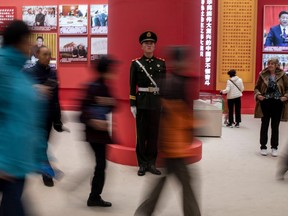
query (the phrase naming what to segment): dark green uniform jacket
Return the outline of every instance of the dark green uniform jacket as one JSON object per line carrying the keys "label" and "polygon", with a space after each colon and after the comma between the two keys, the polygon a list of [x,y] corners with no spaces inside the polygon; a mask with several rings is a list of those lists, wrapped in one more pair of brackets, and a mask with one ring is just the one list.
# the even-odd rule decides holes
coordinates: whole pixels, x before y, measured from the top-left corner
{"label": "dark green uniform jacket", "polygon": [[135,59],[132,61],[130,69],[130,106],[135,106],[139,109],[155,109],[160,107],[160,98],[159,94],[151,92],[145,92],[137,91],[137,86],[142,88],[155,87],[142,68],[138,64],[136,61],[137,60],[142,64],[160,89],[161,94],[161,80],[165,79],[166,69],[165,60],[160,58],[155,57],[149,58],[142,56],[141,58]]}

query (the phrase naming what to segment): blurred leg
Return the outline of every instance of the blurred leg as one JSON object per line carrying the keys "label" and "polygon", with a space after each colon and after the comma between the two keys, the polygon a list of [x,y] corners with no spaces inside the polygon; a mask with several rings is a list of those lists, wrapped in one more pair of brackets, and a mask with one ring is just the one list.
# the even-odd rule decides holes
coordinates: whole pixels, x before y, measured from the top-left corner
{"label": "blurred leg", "polygon": [[167,169],[169,173],[174,173],[177,178],[181,184],[182,185],[183,195],[183,206],[184,216],[199,216],[201,215],[199,207],[194,193],[190,183],[191,180],[189,172],[182,158],[177,158],[179,159],[167,159]]}
{"label": "blurred leg", "polygon": [[0,209],[0,216],[23,216],[25,215],[21,200],[22,195],[24,187],[25,179],[14,179],[13,182],[8,181],[4,180],[0,180],[0,187],[2,191],[2,199]]}
{"label": "blurred leg", "polygon": [[96,164],[94,172],[94,176],[92,181],[92,185],[91,192],[89,198],[89,199],[94,200],[100,199],[100,196],[102,192],[104,186],[105,178],[106,158],[106,145],[104,144],[94,143],[90,143],[91,146],[94,151],[96,159]]}
{"label": "blurred leg", "polygon": [[156,183],[155,187],[151,188],[151,193],[148,195],[146,200],[137,208],[135,213],[134,216],[151,216],[155,208],[160,195],[163,188],[164,184],[166,180],[166,175],[165,177],[161,177],[157,183]]}

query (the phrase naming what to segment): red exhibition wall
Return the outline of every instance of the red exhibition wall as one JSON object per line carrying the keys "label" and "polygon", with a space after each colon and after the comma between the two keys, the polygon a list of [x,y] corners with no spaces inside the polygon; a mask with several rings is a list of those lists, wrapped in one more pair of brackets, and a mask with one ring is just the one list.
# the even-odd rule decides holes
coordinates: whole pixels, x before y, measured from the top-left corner
{"label": "red exhibition wall", "polygon": [[[82,85],[93,77],[93,73],[90,67],[90,54],[88,57],[88,62],[83,62],[61,63],[57,62],[57,67],[60,84],[60,93],[61,105],[62,109],[71,110],[77,109],[79,94],[81,93]],[[97,4],[107,4],[109,0],[60,0],[51,0],[47,1],[41,0],[25,0],[21,1],[17,0],[11,0],[7,1],[1,1],[0,6],[15,6],[17,19],[22,19],[22,6],[53,5],[61,5],[82,4],[86,5]],[[88,53],[89,55],[91,47],[90,45],[91,39],[90,34],[90,22],[88,22]],[[59,39],[56,43],[59,44]],[[69,37],[68,35],[64,37]]]}
{"label": "red exhibition wall", "polygon": [[[88,58],[88,63],[58,63],[57,65],[59,76],[61,90],[60,93],[61,104],[63,109],[73,110],[77,109],[75,97],[77,99],[81,88],[81,85],[92,77],[92,73],[90,67],[90,62]],[[194,28],[189,29],[185,23],[180,24],[175,22],[172,17],[168,24],[168,20],[163,20],[162,27],[166,29],[165,34],[160,34],[161,40],[157,48],[157,52],[160,52],[161,45],[171,41],[177,41],[190,39],[194,37],[199,37]],[[107,3],[109,0],[50,0],[49,2],[42,0],[37,1],[33,0],[26,0],[22,1],[14,0],[8,1],[1,1],[1,6],[16,6],[17,8],[16,14],[18,19],[22,19],[22,6],[27,5],[51,5],[74,4],[98,4]],[[263,15],[264,5],[284,5],[283,0],[262,0],[258,2],[258,10],[257,45],[256,50],[257,56],[256,69],[256,77],[262,66],[262,54],[263,32]],[[244,92],[244,96],[242,102],[242,113],[253,113],[254,105],[253,92]],[[142,11],[132,17],[131,15],[131,7],[128,6],[121,11],[118,16],[124,17],[124,21],[132,18],[136,22],[141,19],[142,14],[147,12]],[[201,85],[200,91],[205,91],[216,92],[214,83],[215,81],[215,65],[217,61],[215,57],[213,61],[211,76],[212,78],[212,90],[210,87],[206,88]],[[182,16],[186,16],[185,21],[199,19],[200,16],[196,17],[195,14],[191,16],[192,12],[185,14],[180,15]],[[138,57],[139,53],[136,46],[135,49],[129,49],[130,58]],[[173,29],[181,30],[185,29],[185,34],[172,35],[168,32]],[[157,8],[154,3],[152,3],[148,10],[158,9],[158,13],[156,17],[161,17],[161,8]],[[218,0],[214,0],[213,3],[215,8],[213,17],[217,14],[217,10]],[[137,35],[141,31],[136,28],[135,27],[131,33]],[[119,40],[119,43],[122,43],[123,34],[118,36]],[[109,16],[113,16],[114,12],[109,10]],[[212,23],[216,27],[213,29],[214,35],[218,27]],[[128,79],[124,80],[124,84],[128,86]],[[127,52],[127,47],[122,48],[123,52]],[[120,24],[126,28],[128,28],[126,23]],[[109,25],[109,32],[113,31],[112,27]],[[154,23],[154,17],[151,21],[145,23]],[[88,33],[88,44],[90,44],[90,38]],[[170,13],[175,15],[176,9]],[[214,47],[216,47],[216,40],[214,40]],[[90,53],[90,46],[88,46],[88,53]],[[200,0],[199,0],[198,4],[200,8]],[[124,14],[129,14],[129,16],[124,16]],[[205,70],[202,66],[200,70]],[[139,5],[143,4],[136,1]],[[116,2],[116,4],[120,4],[120,2]],[[166,6],[167,3],[162,2]],[[169,5],[173,4],[169,1]],[[190,20],[186,17],[191,17]],[[161,53],[156,53],[161,56]],[[110,0],[109,3],[114,0]],[[213,21],[217,20],[213,18]],[[109,48],[109,43],[108,44],[108,50]],[[194,22],[197,23],[198,20]]]}
{"label": "red exhibition wall", "polygon": [[[108,159],[118,163],[133,165],[137,164],[135,151],[136,135],[135,120],[130,112],[129,97],[129,78],[130,74],[129,69],[132,59],[139,57],[143,55],[138,39],[139,35],[146,30],[156,31],[159,41],[157,42],[155,56],[165,57],[164,48],[170,45],[186,45],[193,48],[195,54],[191,62],[191,69],[197,77],[200,70],[199,44],[200,38],[200,1],[188,0],[154,0],[109,0],[109,15],[108,53],[116,57],[119,62],[117,69],[117,78],[113,82],[113,86],[115,94],[119,102],[116,113],[113,116],[113,136],[118,143],[114,145],[108,145]],[[91,78],[93,74],[90,68],[90,61],[88,55],[88,63],[57,63],[58,74],[60,82],[60,91],[61,107],[69,110],[77,108],[77,99],[81,91],[81,85]],[[30,0],[21,1],[13,0],[3,3],[1,1],[1,6],[17,6],[17,18],[22,20],[22,6],[47,5],[84,4],[88,5],[95,4],[107,3],[108,0],[60,0],[40,1]],[[195,155],[190,162],[195,162],[200,160],[202,156],[202,143],[198,140],[191,147]],[[191,87],[197,96],[200,88],[199,82],[196,78]],[[88,53],[90,53],[90,36],[88,32]]]}

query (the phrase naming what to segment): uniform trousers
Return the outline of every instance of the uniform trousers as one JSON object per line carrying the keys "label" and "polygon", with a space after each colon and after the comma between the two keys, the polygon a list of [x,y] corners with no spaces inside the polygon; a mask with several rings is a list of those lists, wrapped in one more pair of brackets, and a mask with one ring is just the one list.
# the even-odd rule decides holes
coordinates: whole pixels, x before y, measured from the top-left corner
{"label": "uniform trousers", "polygon": [[[199,216],[201,215],[199,207],[193,190],[190,184],[191,178],[189,172],[185,163],[185,159],[181,158],[169,159],[171,158],[165,160],[167,168],[168,175],[173,174],[176,176],[177,180],[181,183],[183,196],[182,200],[183,204],[183,208],[184,216]],[[134,216],[151,216],[155,208],[160,195],[164,185],[167,178],[166,176],[159,178],[159,181],[151,189],[151,193],[146,197],[148,197],[137,209]]]}
{"label": "uniform trousers", "polygon": [[267,149],[266,144],[267,146],[268,138],[268,131],[270,120],[271,118],[271,148],[276,149],[278,148],[279,140],[279,126],[281,118],[283,106],[283,102],[279,99],[278,100],[274,99],[265,99],[260,103],[263,114],[263,118],[262,116],[261,120],[260,141],[261,149]]}
{"label": "uniform trousers", "polygon": [[155,165],[157,156],[157,147],[159,127],[160,115],[160,109],[149,110],[147,109],[137,109],[136,121],[137,133],[137,140],[136,151],[138,163],[139,166],[142,166],[147,167],[151,165]]}
{"label": "uniform trousers", "polygon": [[106,157],[106,144],[101,143],[90,142],[90,146],[91,146],[95,154],[96,160],[96,165],[94,171],[94,175],[92,181],[91,194],[90,192],[89,199],[91,200],[95,200],[99,199],[103,189],[105,180]]}

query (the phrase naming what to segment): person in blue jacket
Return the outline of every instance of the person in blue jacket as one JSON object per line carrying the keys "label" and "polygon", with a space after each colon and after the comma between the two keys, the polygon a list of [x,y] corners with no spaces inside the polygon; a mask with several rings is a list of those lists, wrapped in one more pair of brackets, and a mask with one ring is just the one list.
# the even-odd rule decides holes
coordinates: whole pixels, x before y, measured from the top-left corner
{"label": "person in blue jacket", "polygon": [[279,20],[280,24],[275,26],[271,27],[264,44],[265,48],[267,46],[288,46],[288,11],[281,11],[279,14]]}
{"label": "person in blue jacket", "polygon": [[30,46],[29,45],[29,38],[30,32],[27,25],[23,21],[15,20],[10,23],[3,33],[3,46],[0,50],[0,118],[0,191],[2,194],[2,199],[0,209],[0,216],[21,216],[25,215],[24,209],[21,202],[21,198],[25,181],[25,177],[28,173],[36,171],[40,169],[40,162],[45,156],[38,150],[42,148],[43,140],[43,132],[39,126],[41,124],[40,120],[43,119],[41,112],[41,101],[35,89],[32,85],[32,80],[25,74],[21,70],[28,58]]}

